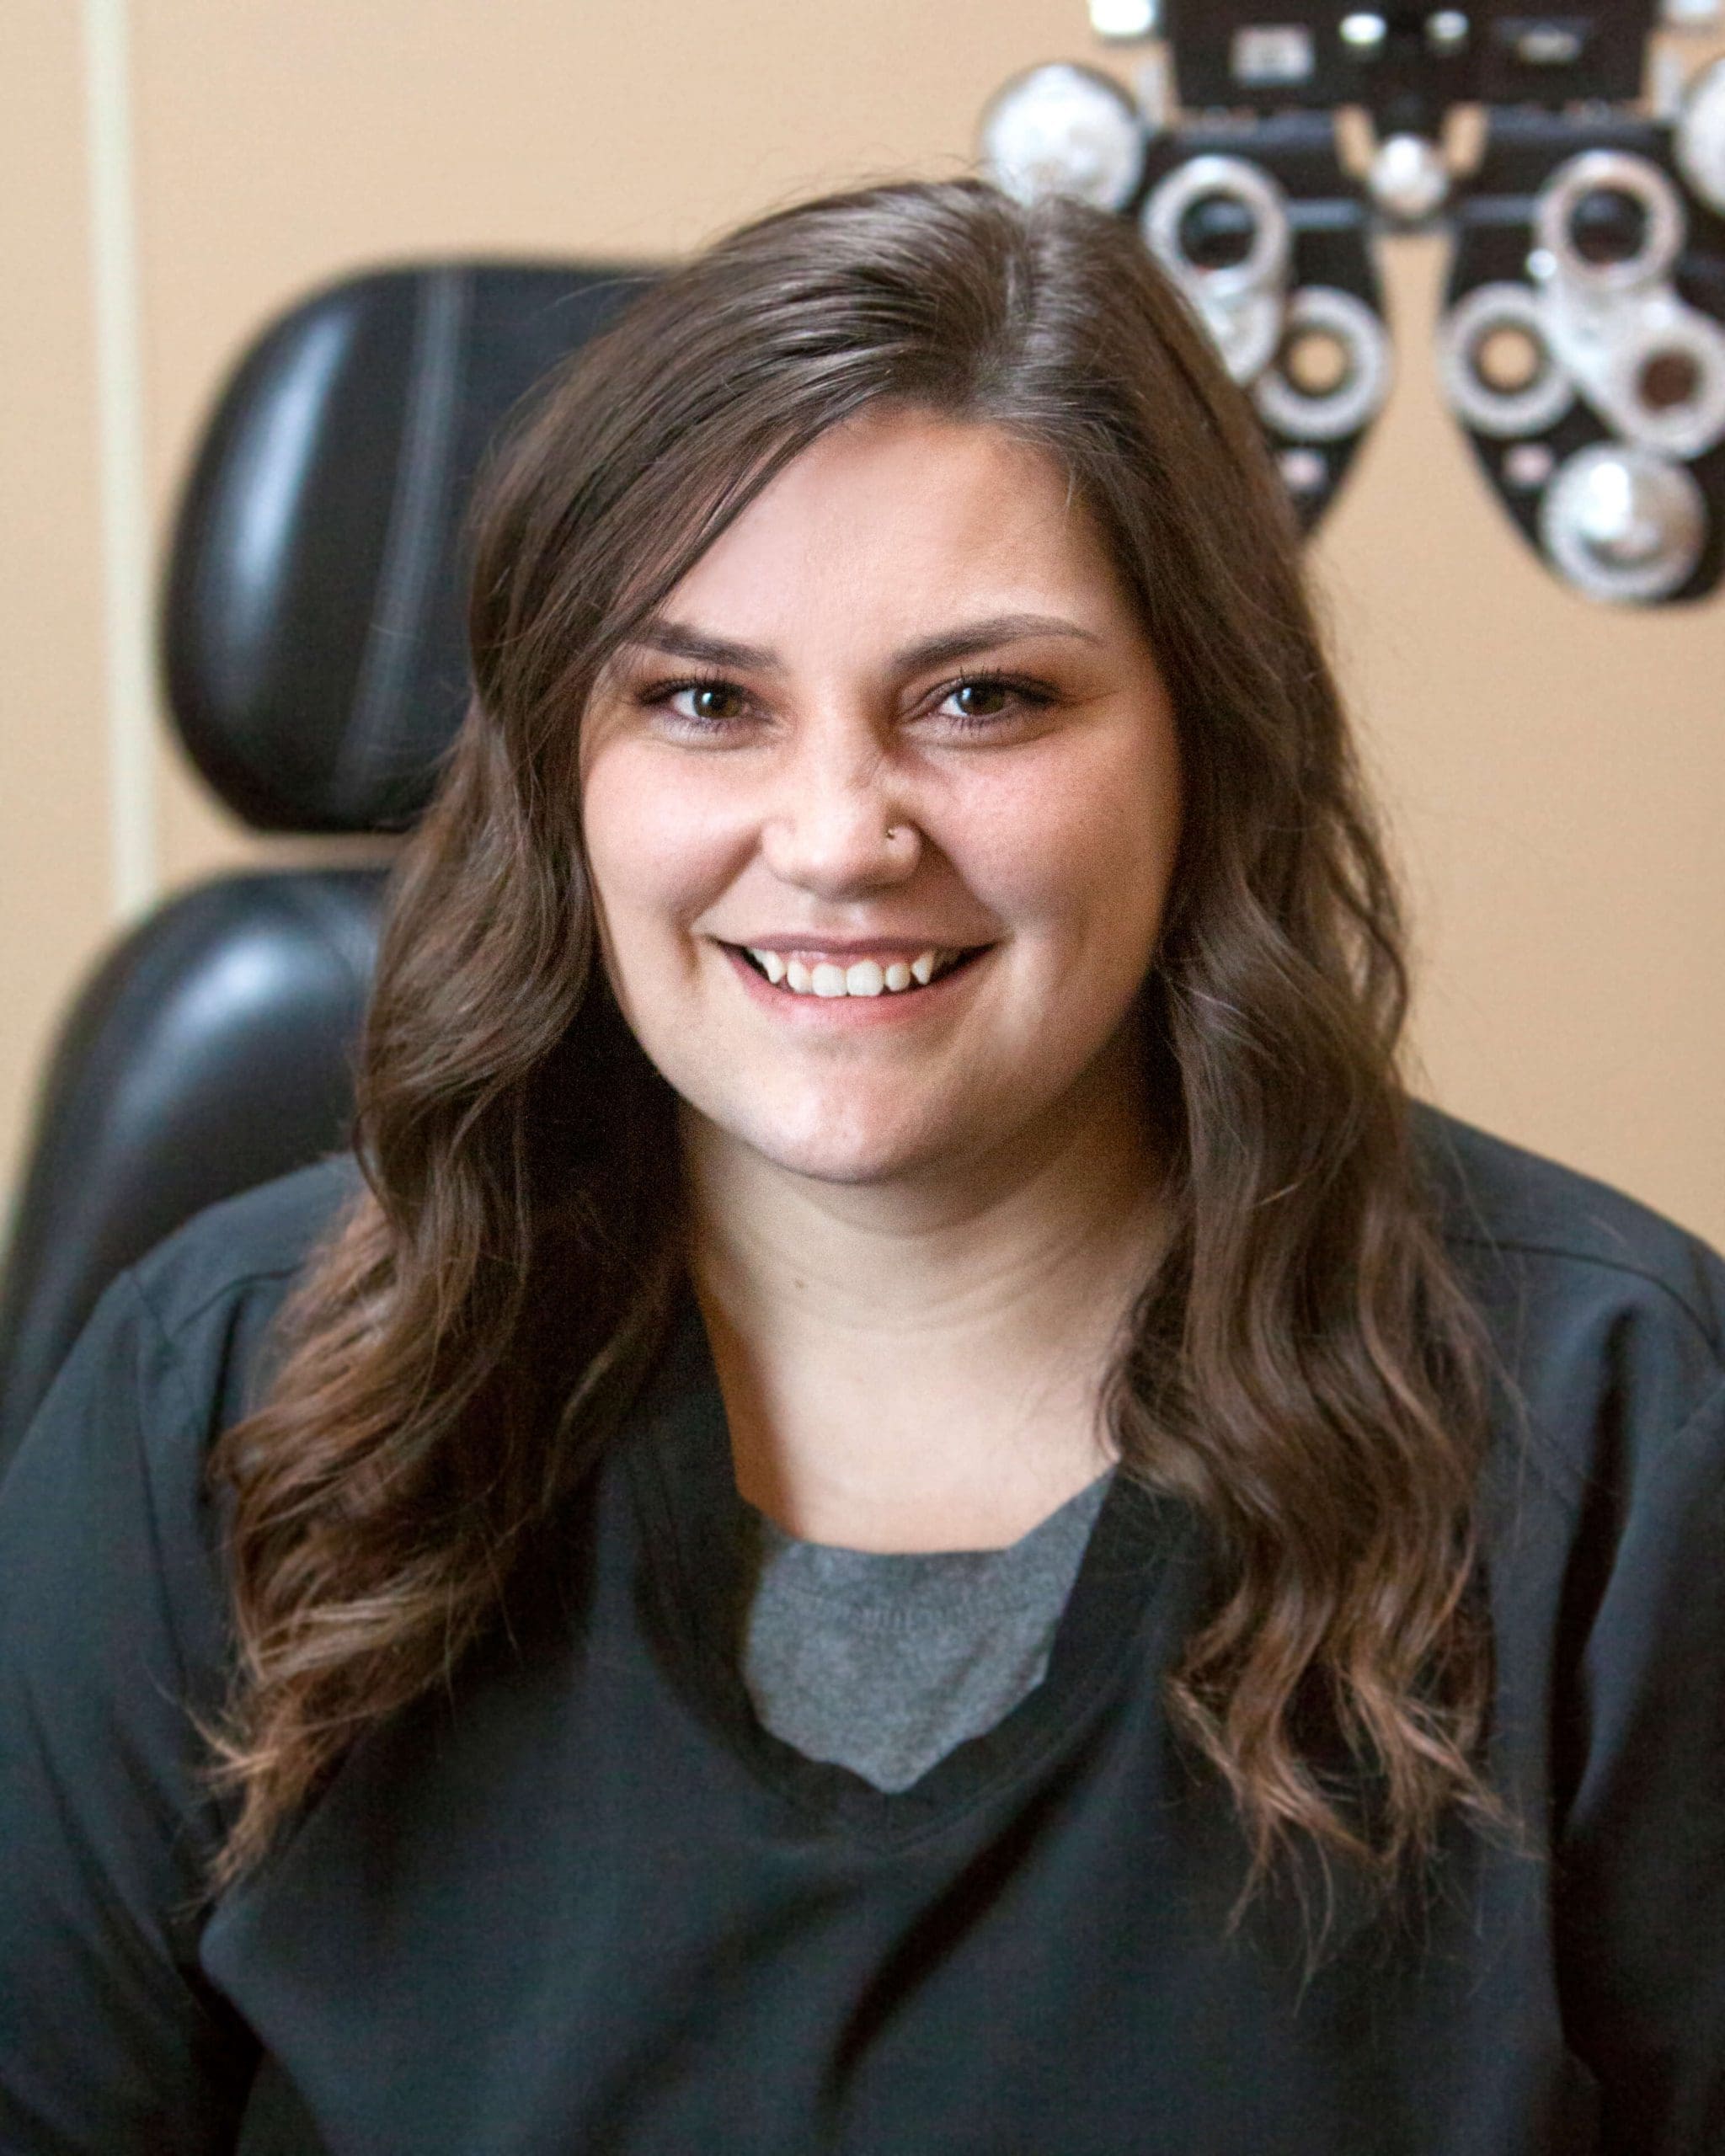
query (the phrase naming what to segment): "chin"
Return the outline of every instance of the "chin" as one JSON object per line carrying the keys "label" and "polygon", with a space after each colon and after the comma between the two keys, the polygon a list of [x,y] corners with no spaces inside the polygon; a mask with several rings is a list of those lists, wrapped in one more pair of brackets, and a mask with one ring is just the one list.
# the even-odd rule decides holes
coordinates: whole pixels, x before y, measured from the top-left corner
{"label": "chin", "polygon": [[951,1156],[956,1136],[924,1118],[906,1117],[901,1113],[869,1113],[855,1102],[841,1104],[819,1101],[787,1103],[784,1113],[715,1118],[735,1137],[780,1169],[815,1181],[852,1186],[884,1182],[917,1173]]}

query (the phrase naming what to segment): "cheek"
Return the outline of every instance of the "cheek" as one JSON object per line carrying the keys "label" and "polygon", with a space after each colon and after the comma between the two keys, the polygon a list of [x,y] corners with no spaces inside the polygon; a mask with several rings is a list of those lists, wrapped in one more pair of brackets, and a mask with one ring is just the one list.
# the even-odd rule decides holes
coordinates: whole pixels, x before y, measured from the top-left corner
{"label": "cheek", "polygon": [[686,923],[708,903],[733,873],[737,841],[728,819],[685,767],[671,771],[648,745],[626,742],[598,754],[585,776],[582,807],[584,836],[602,927],[614,950],[626,953],[660,929],[674,930]]}
{"label": "cheek", "polygon": [[1135,728],[1122,735],[1106,731],[1045,759],[1003,760],[999,771],[974,790],[965,808],[963,873],[980,895],[1023,931],[1045,931],[1066,946],[1115,945],[1125,961],[1151,938],[1162,910],[1180,830],[1179,773],[1170,744],[1158,737],[1148,755],[1141,733]]}

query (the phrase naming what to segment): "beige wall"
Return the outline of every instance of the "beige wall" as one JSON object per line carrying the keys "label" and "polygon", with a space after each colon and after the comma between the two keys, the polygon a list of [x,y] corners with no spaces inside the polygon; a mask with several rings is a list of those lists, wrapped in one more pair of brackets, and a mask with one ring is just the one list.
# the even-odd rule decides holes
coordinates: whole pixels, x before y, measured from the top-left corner
{"label": "beige wall", "polygon": [[[56,1014],[91,957],[145,899],[236,860],[281,853],[242,833],[205,798],[150,715],[140,648],[152,556],[204,410],[233,353],[267,316],[317,280],[380,259],[473,248],[642,259],[685,248],[764,205],[862,175],[960,169],[986,95],[1017,68],[1089,50],[1081,0],[879,0],[845,10],[777,0],[11,0],[0,119],[0,211],[9,303],[0,317],[0,604],[8,666],[0,819],[0,1182],[16,1161],[29,1090]],[[1433,1093],[1455,1110],[1617,1182],[1725,1241],[1725,851],[1714,835],[1725,792],[1725,603],[1635,616],[1593,608],[1551,584],[1511,537],[1436,403],[1425,355],[1442,259],[1435,243],[1398,240],[1388,250],[1402,351],[1402,384],[1316,552],[1342,659],[1409,873],[1423,955],[1418,1039]]]}
{"label": "beige wall", "polygon": [[0,744],[0,1176],[3,1177],[49,1022],[77,969],[106,936],[113,911],[107,698],[102,655],[104,599],[88,187],[83,147],[84,81],[76,9],[61,0],[14,0],[0,82],[0,261],[5,264],[6,304],[0,307],[0,648],[5,655]]}

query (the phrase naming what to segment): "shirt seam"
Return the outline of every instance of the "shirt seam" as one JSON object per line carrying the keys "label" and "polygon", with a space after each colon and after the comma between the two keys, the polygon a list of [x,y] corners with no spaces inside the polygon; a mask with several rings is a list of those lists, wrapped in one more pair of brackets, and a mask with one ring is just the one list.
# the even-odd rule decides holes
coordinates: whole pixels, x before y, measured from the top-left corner
{"label": "shirt seam", "polygon": [[175,1378],[184,1392],[186,1389],[177,1364],[180,1341],[184,1333],[209,1311],[246,1289],[268,1283],[291,1279],[302,1271],[304,1260],[276,1267],[259,1268],[231,1278],[190,1310],[176,1316],[170,1323],[134,1270],[124,1275],[150,1316],[162,1340],[175,1357]]}
{"label": "shirt seam", "polygon": [[1645,1501],[1646,1495],[1660,1483],[1665,1476],[1680,1473],[1685,1463],[1681,1455],[1693,1432],[1725,1401],[1725,1372],[1721,1372],[1719,1380],[1696,1404],[1693,1408],[1670,1428],[1658,1447],[1650,1448],[1639,1496]]}
{"label": "shirt seam", "polygon": [[[190,1710],[191,1667],[172,1597],[168,1591],[168,1568],[160,1518],[156,1476],[134,1396],[126,1407],[132,1454],[145,1492],[152,1566],[162,1606],[165,1632],[173,1653],[175,1680],[174,1703],[197,1733],[200,1751],[206,1738]],[[181,1404],[176,1427],[195,1441],[199,1438],[200,1412],[181,1365],[179,1352],[158,1309],[131,1268],[119,1278],[166,1356],[166,1371]],[[220,1806],[209,1794],[195,1767],[191,1775],[195,1811],[180,1822],[193,1843],[195,1860],[200,1873],[222,1830]],[[176,1907],[171,1921],[177,1929],[184,1913]],[[200,1465],[200,1486],[206,1482]]]}
{"label": "shirt seam", "polygon": [[1699,1335],[1719,1374],[1725,1375],[1725,1351],[1712,1328],[1683,1294],[1660,1274],[1644,1267],[1589,1252],[1518,1239],[1511,1240],[1463,1231],[1452,1233],[1448,1241],[1476,1248],[1551,1258],[1588,1266],[1626,1278],[1635,1278],[1656,1288],[1685,1315]]}
{"label": "shirt seam", "polygon": [[[158,1512],[156,1483],[134,1396],[127,1401],[126,1418],[133,1456],[148,1497],[148,1529],[154,1576],[159,1580],[166,1579],[168,1569]],[[182,1406],[177,1426],[195,1435],[198,1422],[196,1406],[179,1366],[178,1357],[157,1310],[130,1271],[121,1279],[158,1340],[168,1352],[168,1368]],[[178,1673],[183,1681],[188,1674],[187,1659],[176,1627],[169,1619]]]}

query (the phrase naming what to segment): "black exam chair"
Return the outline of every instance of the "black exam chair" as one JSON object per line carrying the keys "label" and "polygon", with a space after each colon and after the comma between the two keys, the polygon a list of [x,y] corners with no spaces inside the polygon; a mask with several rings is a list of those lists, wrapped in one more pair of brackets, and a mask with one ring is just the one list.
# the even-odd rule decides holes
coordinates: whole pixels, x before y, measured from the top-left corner
{"label": "black exam chair", "polygon": [[[222,799],[259,830],[306,834],[398,833],[421,811],[466,702],[461,528],[481,453],[511,406],[638,288],[644,272],[551,265],[456,262],[360,275],[316,295],[275,323],[242,360],[218,404],[181,504],[167,578],[163,633],[169,708],[191,758]],[[80,993],[61,1034],[43,1088],[0,1289],[0,1468],[4,1465],[104,1285],[202,1206],[313,1160],[344,1143],[351,1104],[350,1054],[373,967],[383,868],[311,868],[224,876],[170,899],[109,954]]]}

